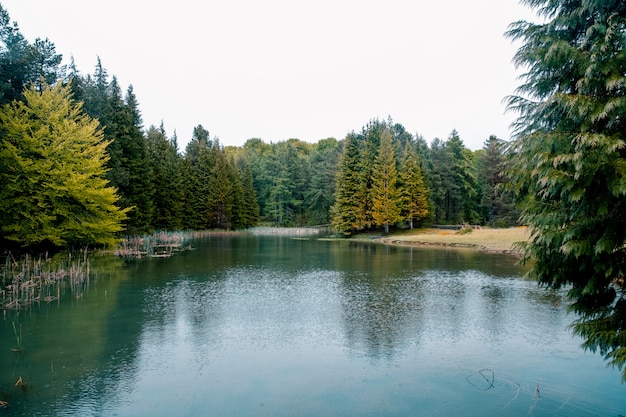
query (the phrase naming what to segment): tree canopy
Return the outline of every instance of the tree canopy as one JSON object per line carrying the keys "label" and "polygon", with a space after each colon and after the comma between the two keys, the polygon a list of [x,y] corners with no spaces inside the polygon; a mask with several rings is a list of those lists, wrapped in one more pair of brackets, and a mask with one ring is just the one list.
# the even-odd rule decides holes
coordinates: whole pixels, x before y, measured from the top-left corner
{"label": "tree canopy", "polygon": [[[279,226],[331,225],[338,231],[347,234],[379,228],[405,227],[432,222],[453,223],[479,221],[486,210],[482,203],[483,172],[478,169],[481,155],[466,148],[455,130],[447,141],[434,140],[431,148],[420,135],[407,132],[404,126],[391,120],[372,120],[359,131],[350,133],[343,139],[327,138],[313,144],[296,139],[268,143],[252,138],[242,147],[225,147],[200,124],[195,127],[187,146],[179,152],[176,132],[169,138],[163,125],[143,128],[138,100],[131,85],[124,90],[115,75],[110,76],[99,57],[92,74],[82,75],[73,61],[65,67],[51,40],[38,38],[32,43],[28,42],[0,5],[0,104],[8,104],[14,113],[31,107],[25,96],[55,90],[92,122],[96,136],[105,147],[102,159],[103,187],[114,194],[112,203],[122,215],[113,235],[149,233],[156,229],[244,229],[263,222]],[[12,184],[3,189],[5,200],[2,210],[4,244],[9,238],[21,246],[45,244],[66,246],[99,240],[82,236],[78,229],[70,239],[50,234],[46,211],[41,209],[41,218],[20,224],[11,211],[14,198],[32,211],[41,205],[44,194],[32,191],[41,186],[43,172],[56,164],[72,170],[63,160],[70,156],[45,148],[52,139],[42,134],[20,142],[7,115],[0,150],[3,154],[2,180]],[[32,159],[32,168],[11,179],[10,167],[16,157],[11,146],[44,156]],[[59,119],[44,121],[40,113],[41,131],[59,129]],[[79,140],[80,136],[68,131],[67,141]],[[46,198],[59,202],[50,188]],[[9,234],[10,227],[19,228],[21,235],[14,231]],[[25,193],[15,191],[19,185]],[[26,227],[32,228],[26,237]]]}

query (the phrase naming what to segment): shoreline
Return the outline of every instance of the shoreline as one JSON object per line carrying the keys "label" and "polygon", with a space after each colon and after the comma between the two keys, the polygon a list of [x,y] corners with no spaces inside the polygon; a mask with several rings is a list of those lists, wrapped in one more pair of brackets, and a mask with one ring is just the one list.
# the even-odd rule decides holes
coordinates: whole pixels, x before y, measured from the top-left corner
{"label": "shoreline", "polygon": [[521,256],[521,252],[515,248],[515,243],[529,241],[529,230],[524,227],[513,227],[515,228],[497,229],[486,228],[474,229],[466,233],[457,233],[459,231],[435,229],[415,229],[409,232],[403,232],[386,236],[382,236],[369,240],[389,245],[435,247],[448,248],[463,248],[475,250],[482,253],[499,254],[504,254],[516,256]]}

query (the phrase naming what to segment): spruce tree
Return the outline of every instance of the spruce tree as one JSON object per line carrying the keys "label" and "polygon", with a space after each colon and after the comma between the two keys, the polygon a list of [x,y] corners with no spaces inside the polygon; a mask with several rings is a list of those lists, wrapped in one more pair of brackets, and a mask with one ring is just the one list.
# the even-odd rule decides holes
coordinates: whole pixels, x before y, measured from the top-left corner
{"label": "spruce tree", "polygon": [[333,229],[343,233],[345,236],[349,236],[356,231],[365,227],[366,215],[363,209],[363,201],[364,197],[361,176],[359,172],[360,160],[359,146],[360,142],[355,134],[351,132],[343,141],[343,149],[338,163],[335,194],[335,202],[331,208],[331,225]]}
{"label": "spruce tree", "polygon": [[152,225],[155,230],[177,230],[182,228],[184,196],[183,189],[182,160],[178,153],[175,141],[168,139],[163,124],[158,128],[151,125],[146,134],[149,164],[152,168],[152,177],[154,194],[152,199],[154,206],[154,212]]}

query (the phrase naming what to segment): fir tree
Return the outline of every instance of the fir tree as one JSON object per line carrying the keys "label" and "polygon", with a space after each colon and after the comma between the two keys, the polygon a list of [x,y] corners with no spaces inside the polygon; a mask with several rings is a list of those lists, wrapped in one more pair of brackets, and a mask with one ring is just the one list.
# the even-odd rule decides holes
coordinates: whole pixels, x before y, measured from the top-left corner
{"label": "fir tree", "polygon": [[355,134],[351,133],[343,140],[343,149],[338,164],[336,181],[335,202],[331,209],[331,224],[334,230],[339,231],[348,236],[357,230],[362,229],[365,225],[365,214],[363,211],[363,197],[364,199],[361,177],[358,171],[360,162],[359,146],[360,142]]}

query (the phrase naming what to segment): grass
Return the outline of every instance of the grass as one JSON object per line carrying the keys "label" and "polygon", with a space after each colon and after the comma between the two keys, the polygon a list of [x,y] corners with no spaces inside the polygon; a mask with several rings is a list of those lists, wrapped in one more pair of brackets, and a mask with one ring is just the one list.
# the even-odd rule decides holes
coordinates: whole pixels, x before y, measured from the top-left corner
{"label": "grass", "polygon": [[491,253],[504,253],[517,254],[515,247],[516,242],[528,241],[529,237],[528,229],[524,227],[514,227],[512,228],[497,229],[489,228],[478,228],[458,231],[453,230],[431,229],[415,229],[411,231],[404,231],[381,237],[378,240],[384,243],[392,244],[433,246],[460,247],[474,248],[481,251]]}

